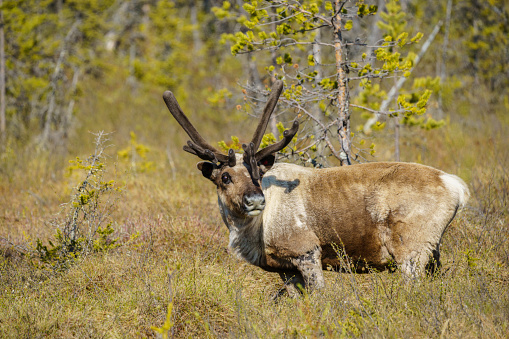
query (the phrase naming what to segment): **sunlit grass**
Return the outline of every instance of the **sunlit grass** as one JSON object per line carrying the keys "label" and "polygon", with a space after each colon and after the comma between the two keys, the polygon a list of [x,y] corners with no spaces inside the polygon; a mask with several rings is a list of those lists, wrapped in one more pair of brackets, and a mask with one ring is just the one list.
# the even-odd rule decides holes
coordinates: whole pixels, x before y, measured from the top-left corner
{"label": "sunlit grass", "polygon": [[[120,247],[79,258],[67,271],[54,272],[37,265],[37,258],[28,255],[36,239],[47,241],[56,233],[50,222],[68,200],[76,178],[64,176],[70,159],[47,152],[23,153],[13,144],[14,162],[3,166],[0,181],[0,337],[153,337],[167,319],[168,305],[172,303],[170,336],[179,337],[449,337],[507,337],[509,333],[509,238],[507,202],[509,198],[508,153],[509,140],[502,137],[508,126],[492,123],[496,116],[479,116],[474,127],[454,118],[449,125],[439,130],[406,135],[402,153],[404,161],[418,161],[461,176],[469,185],[472,197],[466,209],[459,214],[444,235],[442,249],[443,270],[436,277],[407,282],[399,273],[351,274],[325,273],[326,289],[296,299],[282,298],[276,303],[271,298],[282,286],[278,276],[237,260],[227,251],[228,233],[220,218],[214,188],[195,168],[196,159],[180,150],[186,138],[166,115],[162,103],[125,103],[120,107],[98,101],[90,110],[117,110],[100,122],[84,119],[81,130],[114,128],[124,113],[126,122],[112,135],[109,162],[110,173],[125,189],[112,214],[114,237],[119,239]],[[129,130],[127,126],[136,126],[137,141],[149,147],[148,159],[156,164],[152,170],[138,173],[115,155],[129,144]],[[72,156],[86,156],[93,148],[93,136],[81,132],[71,147]],[[157,110],[153,120],[138,116],[143,111]],[[392,140],[380,138],[378,147],[390,149]],[[390,160],[390,152],[378,156],[378,160]]]}

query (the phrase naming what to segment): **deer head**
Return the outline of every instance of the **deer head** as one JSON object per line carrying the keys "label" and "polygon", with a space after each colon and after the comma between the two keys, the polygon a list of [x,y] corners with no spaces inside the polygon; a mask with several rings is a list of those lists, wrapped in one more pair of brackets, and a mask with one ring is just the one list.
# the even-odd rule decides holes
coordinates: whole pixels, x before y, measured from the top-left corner
{"label": "deer head", "polygon": [[262,115],[251,142],[242,146],[244,154],[236,154],[234,150],[230,148],[227,155],[220,152],[205,141],[190,122],[180,107],[172,92],[168,90],[163,94],[163,98],[170,112],[191,139],[182,149],[197,156],[204,161],[198,163],[197,168],[201,171],[203,176],[209,179],[216,185],[220,204],[226,207],[233,216],[240,218],[259,215],[265,207],[265,200],[260,185],[260,179],[273,166],[275,159],[275,153],[287,146],[298,130],[299,124],[296,120],[290,129],[284,131],[282,140],[263,149],[258,150],[271,115],[274,110],[283,88],[283,83],[276,80]]}

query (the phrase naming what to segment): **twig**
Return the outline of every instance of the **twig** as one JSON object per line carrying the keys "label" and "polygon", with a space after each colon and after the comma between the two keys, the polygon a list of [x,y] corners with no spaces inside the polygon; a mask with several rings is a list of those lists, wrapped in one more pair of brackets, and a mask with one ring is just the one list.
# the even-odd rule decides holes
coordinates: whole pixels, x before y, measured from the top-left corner
{"label": "twig", "polygon": [[21,245],[17,245],[13,243],[9,240],[3,237],[0,237],[0,240],[2,240],[9,244],[9,245],[17,251],[22,253],[23,254],[27,254],[32,252],[28,247]]}

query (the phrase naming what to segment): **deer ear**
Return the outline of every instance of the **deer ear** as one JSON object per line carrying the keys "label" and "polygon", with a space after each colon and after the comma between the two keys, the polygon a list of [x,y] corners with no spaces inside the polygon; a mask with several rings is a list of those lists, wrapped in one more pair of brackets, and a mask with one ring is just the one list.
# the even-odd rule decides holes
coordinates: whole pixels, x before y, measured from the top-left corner
{"label": "deer ear", "polygon": [[214,173],[217,167],[214,163],[210,162],[202,161],[204,162],[200,162],[197,164],[197,168],[201,171],[203,176],[208,179],[213,180],[214,178]]}
{"label": "deer ear", "polygon": [[264,174],[269,170],[271,169],[275,162],[275,157],[273,154],[269,154],[263,158],[258,162],[259,167],[262,172],[262,174]]}

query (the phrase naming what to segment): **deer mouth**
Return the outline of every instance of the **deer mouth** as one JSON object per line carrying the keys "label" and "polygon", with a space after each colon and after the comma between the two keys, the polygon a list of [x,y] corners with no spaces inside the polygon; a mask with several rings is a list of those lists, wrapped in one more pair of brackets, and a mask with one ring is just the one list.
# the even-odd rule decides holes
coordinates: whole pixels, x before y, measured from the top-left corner
{"label": "deer mouth", "polygon": [[262,209],[257,209],[249,211],[246,213],[250,216],[258,216],[263,211],[263,207]]}
{"label": "deer mouth", "polygon": [[256,216],[260,214],[261,214],[265,207],[265,199],[263,195],[257,195],[259,194],[255,195],[245,196],[243,200],[244,200],[244,209],[247,215],[252,216]]}

